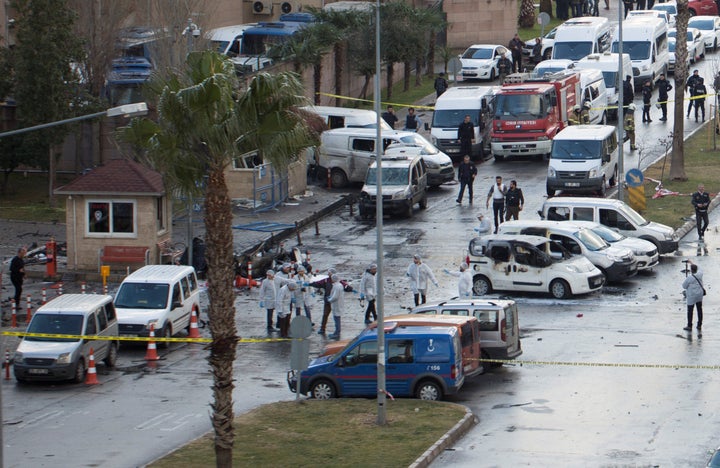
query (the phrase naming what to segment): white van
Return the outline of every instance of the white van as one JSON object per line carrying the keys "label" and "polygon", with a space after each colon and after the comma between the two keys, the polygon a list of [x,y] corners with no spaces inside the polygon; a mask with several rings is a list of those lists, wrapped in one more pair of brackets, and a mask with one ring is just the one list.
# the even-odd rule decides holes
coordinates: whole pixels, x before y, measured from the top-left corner
{"label": "white van", "polygon": [[487,359],[508,360],[517,358],[522,354],[522,350],[519,329],[519,321],[517,305],[514,300],[494,299],[455,299],[447,301],[423,304],[411,310],[411,314],[431,314],[464,316],[477,318],[479,325],[482,358]]}
{"label": "white van", "polygon": [[608,101],[604,78],[601,71],[593,69],[574,70],[580,74],[581,92],[579,102],[584,103],[589,102],[590,106],[589,115],[591,124],[605,125],[607,121],[607,105]]}
{"label": "white van", "polygon": [[209,31],[205,34],[205,38],[211,41],[212,49],[223,55],[232,58],[240,55],[243,33],[247,29],[257,26],[257,23],[247,23],[243,24],[230,26],[213,29]]}
{"label": "white van", "polygon": [[[308,106],[300,108],[316,114],[323,118],[329,129],[342,128],[377,128],[378,116],[374,110],[349,108],[328,106]],[[380,117],[380,127],[384,130],[393,130],[388,123]]]}
{"label": "white van", "polygon": [[574,61],[567,59],[556,59],[558,60],[548,59],[549,60],[544,60],[538,63],[532,71],[532,75],[537,78],[541,78],[556,73],[574,69]]}
{"label": "white van", "polygon": [[546,188],[548,197],[553,197],[558,189],[564,192],[598,192],[605,197],[607,185],[616,186],[618,174],[618,141],[615,127],[607,125],[574,125],[565,128],[556,135],[552,142],[551,152],[546,181]]}
{"label": "white van", "polygon": [[[421,156],[399,152],[392,156],[384,155],[382,159],[382,191],[380,199],[383,207],[383,214],[400,214],[408,218],[412,217],[414,204],[418,204],[421,209],[427,209],[427,176],[425,164]],[[366,180],[359,197],[359,210],[361,218],[365,219],[375,215],[378,196],[377,162],[373,162],[367,172]]]}
{"label": "white van", "polygon": [[574,197],[555,197],[545,201],[542,208],[539,212],[540,218],[552,220],[569,220],[592,221],[602,224],[624,235],[647,240],[653,243],[661,254],[674,252],[678,247],[678,238],[673,229],[668,226],[648,221],[624,202],[614,199]]}
{"label": "white van", "polygon": [[609,244],[589,228],[578,226],[570,222],[541,220],[513,220],[502,223],[498,228],[498,234],[530,235],[546,237],[552,241],[561,245],[572,254],[584,256],[604,274],[607,282],[617,282],[626,280],[637,274],[637,262],[632,251],[628,248]]}
{"label": "white van", "polygon": [[[43,381],[72,380],[77,383],[83,382],[89,364],[90,350],[93,350],[95,360],[104,362],[106,366],[113,367],[116,363],[119,344],[118,340],[45,337],[25,336],[20,342],[14,355],[13,364],[14,374],[18,383],[32,380]],[[90,294],[65,294],[52,300],[38,309],[32,317],[26,332],[58,335],[118,337],[118,324],[111,296]]]}
{"label": "white van", "polygon": [[[635,89],[639,89],[645,81],[650,80],[654,84],[662,73],[667,75],[669,62],[668,39],[668,24],[661,18],[640,16],[628,19],[622,23],[623,47],[623,53],[629,54],[632,62],[634,83]],[[618,53],[618,29],[616,25],[613,40],[612,51]]]}
{"label": "white van", "polygon": [[[321,135],[321,145],[315,155],[316,159],[313,163],[321,169],[330,170],[331,185],[336,188],[344,187],[349,183],[364,182],[368,167],[374,162],[376,154],[375,146],[376,138],[376,129],[347,128],[337,129],[324,131]],[[451,159],[426,140],[423,136],[415,132],[407,131],[383,130],[381,135],[383,140],[383,154],[390,145],[395,144],[407,146],[415,146],[421,148],[420,153],[427,167],[428,185],[432,187],[454,180],[454,171]]]}
{"label": "white van", "polygon": [[465,155],[460,155],[460,142],[458,138],[458,127],[463,122],[466,115],[470,115],[475,130],[475,134],[471,157],[474,160],[483,160],[485,154],[490,155],[490,140],[489,136],[494,105],[494,97],[497,87],[491,86],[464,86],[462,87],[451,87],[436,100],[432,119],[431,134],[433,144],[452,158],[458,161]]}
{"label": "white van", "polygon": [[[117,311],[120,334],[126,336],[148,336],[153,325],[155,336],[169,338],[185,329],[189,330],[192,311],[195,310],[197,317],[200,317],[200,291],[195,270],[192,266],[170,265],[148,265],[132,273],[123,280],[114,299],[115,307]],[[161,347],[169,347],[169,342],[160,342]]]}
{"label": "white van", "polygon": [[612,53],[607,51],[602,54],[591,54],[578,61],[575,66],[575,70],[590,69],[600,70],[604,78],[607,98],[607,113],[609,118],[613,119],[617,119],[617,108],[619,88],[624,80],[624,77],[633,75],[632,63],[629,54],[623,53],[622,68],[622,73],[618,77],[618,70],[619,58],[617,53]]}
{"label": "white van", "polygon": [[576,62],[589,54],[602,53],[610,49],[612,28],[607,17],[578,17],[570,19],[558,26],[552,53],[552,59],[568,59]]}

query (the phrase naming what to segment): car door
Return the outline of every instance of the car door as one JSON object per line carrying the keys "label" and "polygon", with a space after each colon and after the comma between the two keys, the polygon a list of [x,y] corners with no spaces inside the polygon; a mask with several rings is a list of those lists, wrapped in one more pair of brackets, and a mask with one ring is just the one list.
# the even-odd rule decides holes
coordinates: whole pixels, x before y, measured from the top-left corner
{"label": "car door", "polygon": [[411,394],[410,383],[414,374],[415,360],[414,340],[408,339],[389,339],[386,344],[386,354],[387,358],[386,371],[386,388],[393,396],[405,396]]}
{"label": "car door", "polygon": [[510,244],[501,242],[491,244],[486,255],[491,259],[491,268],[489,272],[488,271],[493,289],[506,290],[510,289],[512,284],[511,277],[512,262]]}
{"label": "car door", "polygon": [[358,396],[375,395],[377,391],[377,340],[371,340],[359,343],[345,354],[341,359],[341,364],[337,368],[336,378],[341,390],[342,396]]}
{"label": "car door", "polygon": [[[82,353],[86,360],[85,363],[86,367],[89,366],[89,357],[91,349],[92,349],[96,361],[102,359],[106,353],[107,342],[103,340],[91,339],[84,340]],[[87,315],[84,335],[89,336],[97,336],[99,332],[97,317],[99,309],[97,309]]]}
{"label": "car door", "polygon": [[514,260],[511,266],[512,288],[517,289],[536,291],[545,290],[545,283],[546,285],[544,263],[538,260],[538,257],[541,253],[536,248],[529,244],[517,242],[512,244],[512,256]]}
{"label": "car door", "polygon": [[368,168],[375,159],[375,139],[368,137],[356,137],[351,139],[351,147],[350,152],[351,156],[348,168],[348,176],[351,181],[364,181]]}

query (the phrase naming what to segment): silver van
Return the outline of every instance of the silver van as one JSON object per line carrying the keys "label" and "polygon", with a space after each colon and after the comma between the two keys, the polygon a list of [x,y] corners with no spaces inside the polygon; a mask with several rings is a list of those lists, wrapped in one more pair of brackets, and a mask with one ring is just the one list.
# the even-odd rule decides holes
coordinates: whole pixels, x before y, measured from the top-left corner
{"label": "silver van", "polygon": [[[83,382],[89,364],[90,350],[93,349],[95,361],[102,361],[109,367],[113,367],[116,362],[119,346],[119,341],[108,340],[78,339],[79,335],[118,337],[118,324],[112,298],[108,295],[82,294],[66,294],[56,298],[39,308],[32,317],[27,329],[28,333],[55,335],[50,337],[25,336],[21,341],[14,355],[13,362],[14,374],[17,382],[34,381],[53,381],[72,380],[78,383]],[[71,335],[76,337],[62,339],[61,335]]]}
{"label": "silver van", "polygon": [[[190,266],[166,265],[148,265],[134,272],[124,279],[113,301],[117,310],[120,334],[126,336],[148,336],[153,325],[155,336],[169,338],[183,330],[189,330],[192,311],[195,309],[198,319],[200,315],[200,291],[195,270]],[[170,342],[160,342],[161,346],[168,348]]]}
{"label": "silver van", "polygon": [[518,317],[518,310],[515,301],[496,299],[489,300],[477,299],[452,299],[454,300],[423,304],[412,309],[411,314],[431,314],[469,316],[475,316],[479,322],[481,354],[484,359],[510,360],[519,357],[522,353]]}
{"label": "silver van", "polygon": [[575,197],[556,197],[545,200],[542,209],[538,212],[541,218],[551,220],[567,220],[592,221],[606,226],[626,236],[644,239],[653,243],[661,254],[670,253],[676,251],[678,247],[678,238],[673,229],[668,226],[647,220],[624,202],[614,199]]}

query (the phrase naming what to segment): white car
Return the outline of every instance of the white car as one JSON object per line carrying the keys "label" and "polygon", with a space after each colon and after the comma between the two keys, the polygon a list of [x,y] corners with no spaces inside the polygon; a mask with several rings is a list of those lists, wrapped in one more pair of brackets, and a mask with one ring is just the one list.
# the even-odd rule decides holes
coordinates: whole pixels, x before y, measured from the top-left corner
{"label": "white car", "polygon": [[573,69],[574,67],[574,62],[569,59],[547,59],[549,60],[544,60],[537,64],[533,70],[533,74],[537,77],[542,77],[548,74],[552,74],[558,72]]}
{"label": "white car", "polygon": [[706,50],[711,48],[713,52],[717,50],[718,45],[720,42],[720,17],[714,16],[694,16],[688,22],[688,28],[696,28],[700,30],[703,36]]}
{"label": "white car", "polygon": [[626,248],[632,251],[637,261],[637,267],[638,271],[647,270],[651,269],[659,263],[659,255],[657,247],[651,242],[643,239],[627,237],[601,224],[590,221],[572,221],[572,223],[580,227],[588,228],[607,242],[612,245]]}
{"label": "white car", "polygon": [[[705,57],[705,52],[706,50],[703,36],[701,31],[696,28],[687,28],[687,50],[690,63],[694,63],[699,60]],[[668,30],[668,37],[675,38],[677,34],[677,30],[674,28]]]}
{"label": "white car", "polygon": [[[669,54],[668,67],[668,73],[674,73],[676,68],[676,56],[675,52],[676,48],[676,38],[668,38],[668,50]],[[690,54],[688,53],[686,57],[686,69],[690,69]]]}
{"label": "white car", "polygon": [[463,54],[459,56],[462,66],[462,76],[464,80],[477,79],[486,79],[492,81],[499,75],[498,61],[503,56],[508,58],[512,63],[512,58],[510,50],[506,46],[498,45],[476,44],[469,47]]}
{"label": "white car", "polygon": [[[557,26],[542,37],[542,52],[541,52],[543,60],[549,59],[551,55],[555,40],[555,35],[557,30]],[[536,42],[536,38],[526,41],[523,47],[523,55],[532,58],[533,56],[532,52]]]}
{"label": "white car", "polygon": [[671,2],[657,3],[653,5],[652,10],[656,10],[663,11],[667,12],[669,17],[668,27],[674,28],[676,23],[677,7],[677,3],[673,1]]}
{"label": "white car", "polygon": [[663,19],[669,26],[670,22],[670,16],[667,11],[655,10],[634,10],[628,12],[628,17],[658,17]]}

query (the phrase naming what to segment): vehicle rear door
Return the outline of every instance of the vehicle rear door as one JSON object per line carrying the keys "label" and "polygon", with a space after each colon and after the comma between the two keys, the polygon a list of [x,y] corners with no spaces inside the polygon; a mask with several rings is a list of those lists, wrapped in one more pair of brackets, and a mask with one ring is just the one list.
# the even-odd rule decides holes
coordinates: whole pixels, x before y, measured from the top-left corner
{"label": "vehicle rear door", "polygon": [[412,339],[392,339],[387,341],[386,347],[387,351],[386,380],[386,389],[394,396],[408,396],[412,391],[410,385],[417,372],[416,368],[414,342]]}

